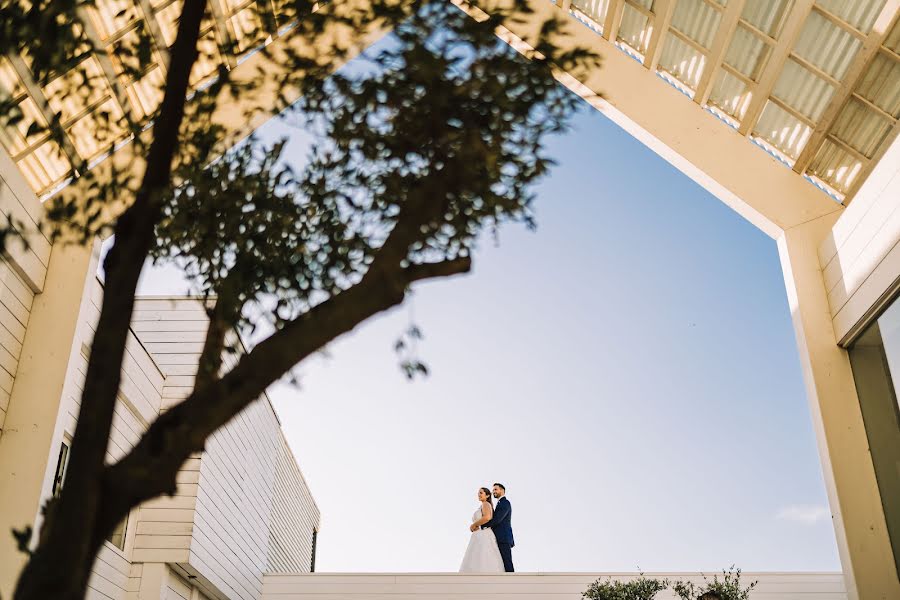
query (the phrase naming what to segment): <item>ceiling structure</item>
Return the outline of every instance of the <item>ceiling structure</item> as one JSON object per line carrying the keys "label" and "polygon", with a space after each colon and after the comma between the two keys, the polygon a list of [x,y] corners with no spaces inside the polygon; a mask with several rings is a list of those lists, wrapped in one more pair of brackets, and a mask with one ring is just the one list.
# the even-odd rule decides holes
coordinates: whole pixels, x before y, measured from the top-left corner
{"label": "ceiling structure", "polygon": [[888,0],[559,0],[570,13],[717,116],[723,121],[841,200],[848,201],[900,130],[900,2]]}
{"label": "ceiling structure", "polygon": [[[15,128],[0,131],[0,140],[18,165],[35,192],[40,196],[52,191],[69,178],[71,167],[81,159],[91,161],[100,159],[109,152],[110,142],[127,141],[129,134],[124,127],[111,133],[119,139],[97,140],[93,132],[107,127],[98,127],[98,115],[105,112],[114,120],[129,110],[136,120],[145,119],[155,111],[160,101],[168,63],[168,49],[174,42],[183,0],[95,0],[95,5],[82,7],[86,35],[99,51],[88,57],[70,71],[59,75],[45,87],[40,87],[30,71],[27,56],[12,55],[0,58],[0,93],[15,98],[25,117]],[[250,34],[259,30],[257,0],[210,0],[210,16],[203,22],[199,44],[200,55],[191,75],[191,83],[196,89],[208,84],[223,60],[228,60],[227,68],[236,67],[234,53],[218,51],[224,47],[233,47],[242,52],[249,52],[261,42]],[[128,76],[116,57],[116,48],[121,45],[136,46],[140,27],[149,33],[153,44],[152,63],[137,81]],[[61,147],[47,134],[27,136],[29,124],[34,121],[46,126],[59,111],[65,133]],[[59,89],[90,80],[91,92],[83,96],[74,94],[61,98]]]}
{"label": "ceiling structure", "polygon": [[[730,126],[846,204],[900,130],[900,0],[556,0],[563,9],[721,119],[723,127]],[[173,42],[182,0],[97,0],[94,7],[85,7],[86,34],[101,50],[41,88],[35,81],[25,56],[0,57],[0,92],[14,98],[25,116],[16,127],[0,132],[0,139],[38,195],[47,195],[64,183],[77,159],[102,160],[111,141],[95,139],[97,115],[105,112],[115,116],[127,111],[139,119],[152,114],[161,98],[160,86],[166,76],[167,49]],[[248,54],[262,42],[248,33],[258,29],[255,0],[210,0],[210,18],[205,21],[201,40],[206,56],[195,66],[191,83],[199,88],[208,83],[223,59],[233,69],[239,61],[216,49],[233,43]],[[125,75],[114,50],[134,37],[142,26],[155,42],[153,63],[137,81]],[[60,146],[46,134],[27,135],[30,122],[49,123],[59,112],[65,135]],[[92,83],[91,92],[82,96],[62,97],[55,91],[85,75]],[[128,132],[120,130],[121,141],[127,141]]]}

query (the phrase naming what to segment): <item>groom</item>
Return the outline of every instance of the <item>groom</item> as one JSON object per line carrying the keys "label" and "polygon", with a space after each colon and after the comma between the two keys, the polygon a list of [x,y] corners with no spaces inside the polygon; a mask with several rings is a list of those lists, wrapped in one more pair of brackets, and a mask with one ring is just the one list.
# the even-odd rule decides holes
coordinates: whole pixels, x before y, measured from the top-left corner
{"label": "groom", "polygon": [[504,485],[500,483],[494,483],[492,491],[497,503],[495,507],[492,519],[481,527],[489,527],[493,530],[504,565],[505,572],[514,572],[511,551],[515,544],[511,524],[511,505],[505,496],[506,491]]}

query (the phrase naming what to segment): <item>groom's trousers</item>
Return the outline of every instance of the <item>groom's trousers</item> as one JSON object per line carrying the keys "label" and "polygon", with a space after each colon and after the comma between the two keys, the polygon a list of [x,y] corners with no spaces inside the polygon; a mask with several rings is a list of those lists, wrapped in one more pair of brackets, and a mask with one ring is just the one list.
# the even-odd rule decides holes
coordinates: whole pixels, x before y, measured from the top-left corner
{"label": "groom's trousers", "polygon": [[514,572],[514,568],[512,558],[512,549],[511,544],[497,541],[497,544],[503,561],[505,572]]}

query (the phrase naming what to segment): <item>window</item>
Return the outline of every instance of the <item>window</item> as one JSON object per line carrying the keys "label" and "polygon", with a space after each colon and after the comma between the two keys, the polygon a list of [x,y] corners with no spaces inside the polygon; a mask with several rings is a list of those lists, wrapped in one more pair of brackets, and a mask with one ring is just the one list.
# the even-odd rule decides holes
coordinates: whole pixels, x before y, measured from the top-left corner
{"label": "window", "polygon": [[110,535],[106,540],[121,550],[124,550],[125,542],[125,537],[127,529],[127,523],[128,519],[127,515],[116,527],[114,531]]}
{"label": "window", "polygon": [[317,531],[318,530],[314,529],[312,535],[312,542],[311,557],[310,572],[314,573],[315,571],[316,554],[317,540]]}
{"label": "window", "polygon": [[898,573],[900,573],[900,479],[897,475],[900,470],[900,409],[897,398],[897,387],[900,382],[900,301],[895,301],[875,322],[871,324],[849,348],[849,354],[869,446]]}
{"label": "window", "polygon": [[[52,496],[58,496],[63,486],[66,473],[69,455],[69,442],[63,441],[61,445],[54,477],[52,491]],[[125,535],[127,530],[127,516],[116,527],[107,540],[121,550],[124,550]]]}
{"label": "window", "polygon": [[63,484],[67,466],[69,451],[69,447],[66,442],[62,442],[61,445],[53,482],[52,491],[52,496],[58,496]]}

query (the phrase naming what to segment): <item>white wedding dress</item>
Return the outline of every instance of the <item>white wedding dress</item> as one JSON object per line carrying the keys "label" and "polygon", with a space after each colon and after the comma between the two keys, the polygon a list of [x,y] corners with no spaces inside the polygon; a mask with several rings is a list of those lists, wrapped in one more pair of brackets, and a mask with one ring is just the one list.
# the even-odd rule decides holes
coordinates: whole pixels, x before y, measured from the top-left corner
{"label": "white wedding dress", "polygon": [[[505,572],[503,561],[497,545],[495,534],[490,528],[483,529],[479,528],[471,534],[470,540],[459,570],[462,573],[501,573]],[[483,517],[481,507],[473,515],[473,523]]]}

